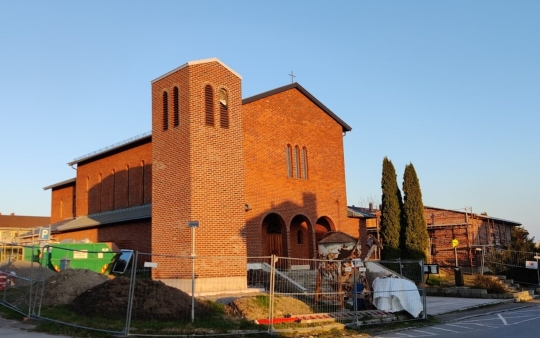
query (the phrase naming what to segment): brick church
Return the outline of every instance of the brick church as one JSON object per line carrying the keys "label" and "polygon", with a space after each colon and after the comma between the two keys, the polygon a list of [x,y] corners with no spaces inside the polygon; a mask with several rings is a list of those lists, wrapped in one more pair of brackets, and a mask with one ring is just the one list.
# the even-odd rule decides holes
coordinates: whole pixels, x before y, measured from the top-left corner
{"label": "brick church", "polygon": [[[51,220],[53,237],[56,241],[88,239],[93,242],[114,242],[117,247],[155,254],[189,256],[192,249],[190,221],[198,221],[196,251],[198,255],[215,256],[267,256],[273,254],[286,257],[313,258],[317,257],[317,243],[327,231],[341,231],[355,237],[359,236],[359,219],[348,217],[345,182],[343,136],[352,128],[296,82],[242,100],[241,76],[217,58],[189,62],[159,77],[152,81],[152,131],[81,157],[68,163],[76,169],[76,177],[43,188],[52,192]],[[236,276],[241,284],[247,272],[224,266],[220,270],[221,276]],[[203,270],[198,278],[206,278]]]}

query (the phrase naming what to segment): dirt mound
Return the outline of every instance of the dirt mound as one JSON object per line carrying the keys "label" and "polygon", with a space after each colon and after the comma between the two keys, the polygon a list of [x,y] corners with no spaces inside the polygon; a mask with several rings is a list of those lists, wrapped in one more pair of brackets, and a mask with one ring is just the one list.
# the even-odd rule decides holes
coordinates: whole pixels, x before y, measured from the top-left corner
{"label": "dirt mound", "polygon": [[[269,315],[268,306],[269,308],[269,297],[266,295],[259,295],[257,296],[242,297],[235,300],[229,305],[234,311],[238,315],[248,320],[267,319]],[[274,297],[274,317],[285,317],[291,315],[299,315],[312,313],[311,308],[303,302],[294,298],[288,297]]]}
{"label": "dirt mound", "polygon": [[19,260],[11,262],[7,262],[1,265],[0,266],[0,271],[14,272],[16,276],[28,279],[39,280],[45,280],[57,273],[45,267],[42,267],[39,263]]}
{"label": "dirt mound", "polygon": [[69,304],[80,294],[92,288],[109,280],[107,276],[85,269],[66,269],[66,270],[56,273],[45,281],[44,286],[44,293],[43,295],[42,306],[53,306]]}
{"label": "dirt mound", "polygon": [[[132,319],[150,320],[154,319],[165,320],[185,320],[191,318],[191,296],[178,289],[168,286],[162,282],[148,279],[138,279],[135,284],[132,315]],[[128,302],[130,279],[125,277],[118,277],[97,286],[81,294],[72,301],[70,307],[76,314],[94,317],[112,317],[116,318],[125,316]],[[210,314],[211,310],[205,303],[195,300],[195,314],[199,317]]]}

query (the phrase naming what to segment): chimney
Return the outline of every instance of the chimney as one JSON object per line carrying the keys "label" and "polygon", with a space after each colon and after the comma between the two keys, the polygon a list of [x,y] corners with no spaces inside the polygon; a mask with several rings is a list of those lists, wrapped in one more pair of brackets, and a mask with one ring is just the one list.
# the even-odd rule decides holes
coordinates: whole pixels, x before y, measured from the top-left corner
{"label": "chimney", "polygon": [[15,216],[15,212],[14,214],[13,212],[9,215],[14,216]]}
{"label": "chimney", "polygon": [[373,204],[371,201],[369,204],[369,212],[372,212],[373,210]]}

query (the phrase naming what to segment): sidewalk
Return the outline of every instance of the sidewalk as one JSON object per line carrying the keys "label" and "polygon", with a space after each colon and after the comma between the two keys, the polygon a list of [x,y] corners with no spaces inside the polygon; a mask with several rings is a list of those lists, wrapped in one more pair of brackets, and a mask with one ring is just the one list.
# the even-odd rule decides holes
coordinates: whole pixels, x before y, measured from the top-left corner
{"label": "sidewalk", "polygon": [[0,316],[0,337],[21,338],[68,338],[68,336],[60,335],[54,335],[36,332],[28,331],[33,329],[36,326],[21,321],[5,319]]}
{"label": "sidewalk", "polygon": [[481,307],[497,305],[497,304],[514,303],[514,299],[494,299],[472,298],[444,297],[439,297],[427,296],[426,299],[427,314],[433,316],[445,314],[457,311],[464,311]]}

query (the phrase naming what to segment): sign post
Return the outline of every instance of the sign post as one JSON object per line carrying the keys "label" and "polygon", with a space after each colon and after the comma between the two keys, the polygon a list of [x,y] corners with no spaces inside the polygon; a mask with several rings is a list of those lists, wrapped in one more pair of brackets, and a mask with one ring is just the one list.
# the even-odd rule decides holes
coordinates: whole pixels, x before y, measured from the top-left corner
{"label": "sign post", "polygon": [[195,299],[195,256],[196,258],[195,251],[195,229],[199,227],[199,221],[189,221],[187,226],[191,228],[192,244],[192,250],[191,254],[192,262],[192,296],[191,317],[191,322],[194,322],[195,314],[194,315]]}
{"label": "sign post", "polygon": [[455,238],[454,238],[451,243],[452,243],[452,247],[454,248],[455,261],[455,265],[457,268],[458,264],[457,247],[459,243],[457,239]]}
{"label": "sign post", "polygon": [[538,268],[538,264],[540,257],[537,252],[537,254],[535,254],[534,259],[536,259],[537,271],[538,284],[540,284],[540,272]]}

